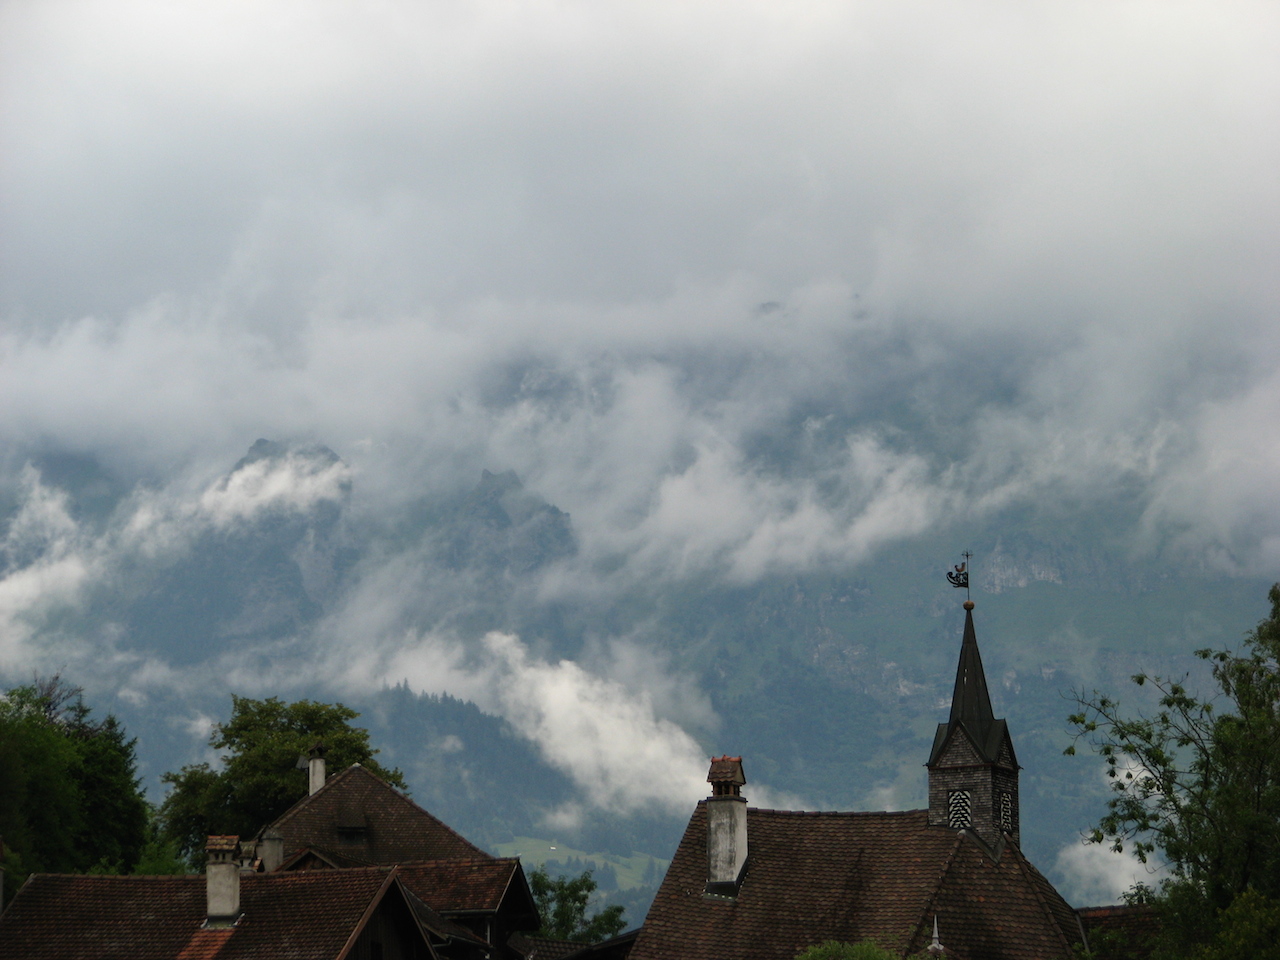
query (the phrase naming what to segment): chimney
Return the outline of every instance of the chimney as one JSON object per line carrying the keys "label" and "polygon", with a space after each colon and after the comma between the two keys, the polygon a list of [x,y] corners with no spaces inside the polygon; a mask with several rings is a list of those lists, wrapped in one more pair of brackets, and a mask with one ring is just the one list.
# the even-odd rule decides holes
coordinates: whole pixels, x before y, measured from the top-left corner
{"label": "chimney", "polygon": [[240,915],[240,865],[237,859],[239,836],[209,836],[206,845],[207,858],[206,871],[207,915],[205,926],[209,928],[222,928],[234,926]]}
{"label": "chimney", "polygon": [[322,741],[317,741],[309,752],[309,795],[313,795],[323,787],[326,780],[325,757],[327,750]]}
{"label": "chimney", "polygon": [[712,794],[706,801],[708,867],[706,893],[713,896],[736,897],[747,859],[747,817],[746,800],[741,795],[740,789],[745,783],[741,757],[712,757],[708,780],[712,785]]}
{"label": "chimney", "polygon": [[268,828],[262,836],[260,847],[260,856],[263,871],[269,873],[278,869],[284,861],[284,838],[279,832],[272,828]]}

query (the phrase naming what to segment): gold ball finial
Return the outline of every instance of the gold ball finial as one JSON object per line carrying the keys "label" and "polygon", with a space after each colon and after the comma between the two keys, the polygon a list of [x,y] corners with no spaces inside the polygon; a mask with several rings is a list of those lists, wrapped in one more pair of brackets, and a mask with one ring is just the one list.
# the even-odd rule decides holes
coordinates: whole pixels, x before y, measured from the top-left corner
{"label": "gold ball finial", "polygon": [[963,608],[967,611],[972,611],[975,606],[974,602],[970,600],[966,600],[963,604]]}

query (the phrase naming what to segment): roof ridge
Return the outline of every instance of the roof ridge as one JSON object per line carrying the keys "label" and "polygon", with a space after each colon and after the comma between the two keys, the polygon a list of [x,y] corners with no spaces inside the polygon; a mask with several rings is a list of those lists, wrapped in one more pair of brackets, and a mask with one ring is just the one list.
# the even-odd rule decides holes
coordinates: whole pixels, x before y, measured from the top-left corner
{"label": "roof ridge", "polygon": [[385,786],[400,800],[415,810],[429,817],[449,833],[468,846],[476,850],[479,856],[471,859],[491,858],[492,857],[445,823],[429,811],[419,805],[409,797],[384,780],[358,764],[354,764],[343,773],[345,773],[358,767],[365,772],[372,778]]}
{"label": "roof ridge", "polygon": [[323,784],[313,793],[306,793],[293,803],[289,808],[274,819],[260,828],[255,837],[261,837],[268,827],[273,827],[286,821],[300,808],[307,804],[315,797],[326,791],[330,786],[340,781],[356,768],[366,769],[358,763],[354,763],[327,778]]}
{"label": "roof ridge", "polygon": [[935,907],[934,912],[936,917],[936,904],[946,877],[952,866],[965,839],[965,831],[958,831],[955,839],[936,879],[933,883],[928,895],[923,905],[919,920],[916,924],[907,945],[908,949],[919,938],[926,922],[931,905]]}
{"label": "roof ridge", "polygon": [[302,797],[277,818],[261,828],[256,835],[260,837],[268,827],[275,827],[285,824],[313,800],[325,793],[338,784],[356,776],[357,772],[362,772],[377,784],[383,787],[392,795],[415,811],[427,817],[451,836],[476,852],[476,860],[491,856],[441,820],[429,811],[419,805],[394,786],[358,762],[352,764],[327,779],[316,792]]}

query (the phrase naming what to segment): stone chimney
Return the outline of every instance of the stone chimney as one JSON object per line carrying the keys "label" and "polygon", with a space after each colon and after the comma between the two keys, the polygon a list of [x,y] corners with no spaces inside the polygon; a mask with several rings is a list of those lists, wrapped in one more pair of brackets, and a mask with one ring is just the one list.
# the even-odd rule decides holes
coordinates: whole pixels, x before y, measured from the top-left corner
{"label": "stone chimney", "polygon": [[260,842],[259,851],[263,871],[269,873],[278,869],[284,861],[284,838],[280,833],[272,828],[268,828],[263,834]]}
{"label": "stone chimney", "polygon": [[240,916],[240,865],[237,858],[240,839],[236,836],[209,836],[206,845],[207,859],[206,870],[207,916],[205,927],[210,928],[223,928],[233,926]]}
{"label": "stone chimney", "polygon": [[747,860],[747,811],[745,798],[741,796],[740,788],[746,782],[740,757],[712,757],[708,780],[712,785],[712,794],[705,802],[707,818],[707,849],[708,865],[706,893],[713,896],[736,897]]}
{"label": "stone chimney", "polygon": [[327,750],[322,741],[318,741],[309,751],[309,795],[313,795],[323,787],[326,780],[325,755]]}

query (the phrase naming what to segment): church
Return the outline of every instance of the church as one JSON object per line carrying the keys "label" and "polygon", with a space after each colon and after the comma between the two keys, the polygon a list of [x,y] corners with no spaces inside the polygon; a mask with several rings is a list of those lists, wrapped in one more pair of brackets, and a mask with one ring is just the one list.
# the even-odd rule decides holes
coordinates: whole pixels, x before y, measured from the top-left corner
{"label": "church", "polygon": [[928,760],[928,809],[897,812],[797,812],[753,808],[741,792],[746,780],[742,757],[713,757],[708,778],[712,794],[698,803],[632,951],[632,960],[679,958],[686,960],[790,960],[808,947],[830,940],[852,943],[868,940],[899,956],[931,955],[980,960],[1074,960],[1088,933],[1081,917],[1022,853],[1019,846],[1019,767],[1008,724],[994,715],[977,642],[971,601],[965,601],[965,623],[949,718],[938,726]]}

